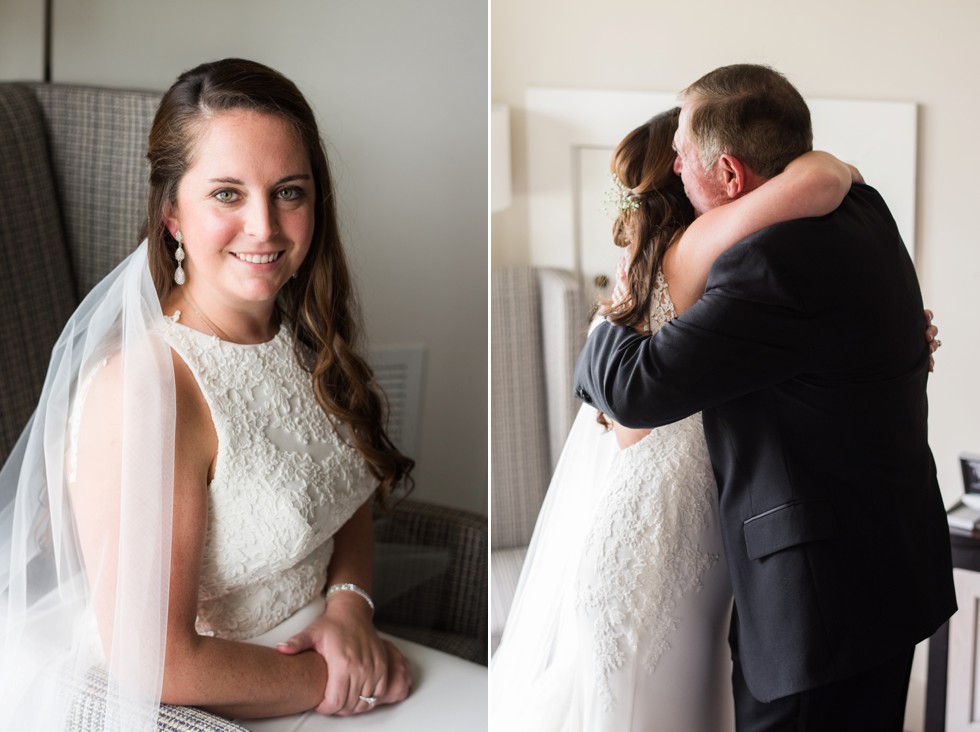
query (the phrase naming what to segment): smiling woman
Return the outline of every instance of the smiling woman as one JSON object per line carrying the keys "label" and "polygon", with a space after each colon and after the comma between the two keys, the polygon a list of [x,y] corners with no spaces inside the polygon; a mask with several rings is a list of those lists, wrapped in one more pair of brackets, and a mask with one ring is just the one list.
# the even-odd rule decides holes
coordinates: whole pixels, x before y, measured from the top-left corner
{"label": "smiling woman", "polygon": [[314,228],[314,185],[309,158],[294,127],[281,117],[262,112],[231,110],[214,114],[198,135],[191,164],[179,184],[175,203],[165,205],[164,224],[174,239],[179,231],[185,253],[186,284],[171,290],[163,304],[166,312],[196,303],[184,324],[218,328],[230,340],[241,343],[259,343],[269,341],[279,326],[274,316],[277,294],[291,277],[297,273],[308,252]]}
{"label": "smiling woman", "polygon": [[[412,461],[394,449],[383,428],[383,401],[358,347],[358,318],[335,213],[328,164],[311,110],[294,84],[270,68],[232,58],[188,70],[163,97],[149,139],[150,191],[143,245],[91,292],[73,316],[52,356],[52,372],[29,432],[2,472],[2,495],[16,495],[0,555],[11,560],[0,575],[0,593],[7,597],[0,660],[0,729],[67,729],[74,689],[96,668],[109,678],[105,720],[92,729],[156,730],[160,703],[192,705],[239,718],[268,717],[314,709],[323,714],[355,715],[406,698],[412,682],[407,660],[373,627],[371,517],[374,500],[386,503],[397,486],[411,487]],[[271,633],[303,609],[304,627],[290,631],[275,649],[242,641]]]}

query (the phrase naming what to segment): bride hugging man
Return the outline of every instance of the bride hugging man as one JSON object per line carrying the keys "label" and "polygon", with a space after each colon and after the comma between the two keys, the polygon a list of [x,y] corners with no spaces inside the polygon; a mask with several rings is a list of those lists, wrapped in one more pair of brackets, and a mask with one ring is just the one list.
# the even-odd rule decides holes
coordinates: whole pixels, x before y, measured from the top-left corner
{"label": "bride hugging man", "polygon": [[576,393],[585,403],[565,446],[542,511],[491,677],[491,717],[494,729],[725,731],[901,731],[914,647],[955,612],[948,530],[927,435],[926,380],[938,339],[923,308],[914,267],[885,203],[854,169],[812,148],[809,110],[795,87],[768,66],[732,65],[711,71],[680,94],[681,108],[657,116],[627,135],[613,157],[619,208],[613,236],[625,252],[617,290],[590,337],[576,369]]}

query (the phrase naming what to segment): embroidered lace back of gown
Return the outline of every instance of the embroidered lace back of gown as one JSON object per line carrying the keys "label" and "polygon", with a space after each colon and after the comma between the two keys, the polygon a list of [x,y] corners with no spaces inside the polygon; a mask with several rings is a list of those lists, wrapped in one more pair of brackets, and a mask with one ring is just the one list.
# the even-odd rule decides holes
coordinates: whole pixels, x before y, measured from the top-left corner
{"label": "embroidered lace back of gown", "polygon": [[214,477],[209,486],[209,514],[201,581],[197,627],[199,633],[243,640],[266,632],[312,600],[323,588],[336,532],[370,495],[374,484],[360,455],[342,439],[316,401],[309,376],[298,364],[285,326],[270,343],[246,346],[225,342],[178,324],[179,312],[168,322],[166,338],[192,371],[209,407],[219,443]]}
{"label": "embroidered lace back of gown", "polygon": [[[616,454],[590,527],[580,563],[575,593],[583,658],[570,720],[564,728],[579,730],[668,730],[676,732],[731,729],[730,655],[726,644],[730,591],[718,523],[717,493],[699,413],[653,430],[646,437]],[[650,318],[651,331],[656,332],[676,315],[662,271],[657,274]]]}

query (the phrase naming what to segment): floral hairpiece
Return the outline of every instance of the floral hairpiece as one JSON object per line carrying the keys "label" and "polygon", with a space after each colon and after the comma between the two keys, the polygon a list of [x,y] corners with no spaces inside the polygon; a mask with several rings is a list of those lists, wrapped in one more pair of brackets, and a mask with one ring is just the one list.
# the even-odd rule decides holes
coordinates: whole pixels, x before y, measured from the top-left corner
{"label": "floral hairpiece", "polygon": [[612,188],[607,191],[604,197],[605,205],[603,208],[604,212],[609,213],[611,208],[615,214],[621,211],[636,210],[640,208],[640,199],[631,189],[625,186],[614,172],[610,176],[613,184]]}

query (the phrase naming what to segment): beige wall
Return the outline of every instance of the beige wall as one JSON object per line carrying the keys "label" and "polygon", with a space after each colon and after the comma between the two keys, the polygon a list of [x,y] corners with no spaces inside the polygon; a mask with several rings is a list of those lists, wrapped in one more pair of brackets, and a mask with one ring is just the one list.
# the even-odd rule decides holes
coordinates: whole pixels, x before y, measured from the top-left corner
{"label": "beige wall", "polygon": [[[807,4],[774,0],[680,2],[659,0],[494,0],[491,11],[491,99],[512,105],[512,158],[515,194],[511,209],[491,216],[492,265],[529,264],[523,96],[527,87],[676,91],[714,67],[735,62],[768,63],[788,75],[806,97],[910,101],[920,105],[916,263],[926,303],[936,311],[943,343],[936,372],[930,382],[930,437],[946,502],[950,504],[962,490],[956,455],[963,450],[980,451],[980,234],[975,213],[978,207],[980,152],[975,131],[980,112],[976,73],[980,66],[980,47],[974,35],[980,24],[980,5],[957,0],[870,2],[835,0]],[[919,729],[919,709],[910,709],[910,728]],[[925,675],[919,660],[913,691]],[[910,708],[922,703],[914,693]]]}
{"label": "beige wall", "polygon": [[522,102],[527,87],[676,91],[715,66],[742,61],[768,63],[788,75],[806,97],[910,101],[920,105],[916,263],[926,303],[936,311],[944,345],[930,386],[931,438],[944,494],[949,504],[962,490],[956,455],[963,450],[980,451],[980,233],[975,217],[980,189],[975,173],[980,167],[980,147],[975,143],[980,104],[974,74],[980,67],[980,48],[973,35],[980,22],[980,6],[953,0],[855,3],[851,0],[834,0],[802,6],[777,0],[754,0],[746,4],[711,0],[696,4],[623,0],[611,6],[599,0],[494,0],[491,16],[491,99],[512,105],[512,154],[515,194],[512,208],[492,216],[492,265],[527,264],[529,257]]}
{"label": "beige wall", "polygon": [[[165,3],[112,0],[55,0],[53,75],[55,81],[165,90],[180,72],[202,61],[233,55],[256,59],[281,70],[305,92],[317,112],[335,171],[343,225],[372,345],[424,344],[426,353],[416,497],[485,513],[487,509],[487,174],[487,11],[480,0],[367,0],[355,3],[331,0],[205,2],[180,0]],[[0,0],[0,79],[40,78],[41,3],[36,0]]]}
{"label": "beige wall", "polygon": [[0,80],[14,80],[18,79],[39,80],[43,79],[43,45],[44,3],[37,0],[0,0]]}

